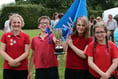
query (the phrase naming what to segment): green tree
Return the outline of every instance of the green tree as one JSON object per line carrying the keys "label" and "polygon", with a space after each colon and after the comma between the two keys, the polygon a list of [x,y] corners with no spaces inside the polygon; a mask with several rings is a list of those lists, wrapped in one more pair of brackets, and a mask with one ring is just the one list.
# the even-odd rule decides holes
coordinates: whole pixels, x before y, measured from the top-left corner
{"label": "green tree", "polygon": [[[73,1],[74,0],[26,0],[32,3],[33,4],[41,4],[46,7],[51,8],[63,8],[61,7],[65,8],[68,8],[71,4]],[[20,0],[18,0],[18,1],[19,1]]]}
{"label": "green tree", "polygon": [[114,0],[87,0],[87,3],[89,8],[94,10],[98,10],[98,6],[99,7],[103,10],[115,7],[117,7],[118,6],[117,2],[118,4],[118,1]]}
{"label": "green tree", "polygon": [[28,0],[33,4],[39,4],[45,1],[46,0]]}
{"label": "green tree", "polygon": [[52,1],[48,0],[45,0],[45,6],[51,8],[58,8],[62,5],[62,1],[64,0],[50,0]]}

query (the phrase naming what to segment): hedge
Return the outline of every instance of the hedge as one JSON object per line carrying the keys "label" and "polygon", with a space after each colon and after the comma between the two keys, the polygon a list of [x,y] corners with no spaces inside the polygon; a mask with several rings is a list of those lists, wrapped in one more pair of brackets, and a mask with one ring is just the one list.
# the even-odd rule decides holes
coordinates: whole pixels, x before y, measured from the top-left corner
{"label": "hedge", "polygon": [[90,15],[95,15],[95,17],[99,16],[102,17],[103,10],[88,10],[88,17],[92,16]]}
{"label": "hedge", "polygon": [[[37,27],[37,20],[40,16],[45,15],[50,17],[51,18],[54,12],[60,12],[58,13],[62,12],[65,13],[68,9],[63,8],[59,9],[53,8],[49,8],[43,7],[41,4],[37,5],[30,4],[26,5],[9,5],[4,7],[1,12],[0,21],[0,28],[4,28],[4,24],[5,20],[9,19],[8,18],[8,14],[11,13],[17,13],[21,15],[24,19],[25,23],[25,27],[24,25],[23,29],[36,29]],[[88,10],[88,12],[89,16],[88,17],[91,15],[94,14],[96,16],[102,16],[102,10],[98,11],[92,10]]]}
{"label": "hedge", "polygon": [[25,25],[23,28],[24,29],[36,29],[37,27],[37,21],[40,16],[45,15],[50,17],[51,18],[54,12],[63,12],[66,10],[64,9],[60,9],[60,10],[48,8],[46,8],[41,5],[34,5],[30,4],[32,5],[17,5],[7,6],[3,8],[1,12],[2,12],[0,18],[0,28],[4,28],[4,24],[5,20],[9,19],[8,18],[8,14],[11,13],[17,13],[21,15],[24,19]]}

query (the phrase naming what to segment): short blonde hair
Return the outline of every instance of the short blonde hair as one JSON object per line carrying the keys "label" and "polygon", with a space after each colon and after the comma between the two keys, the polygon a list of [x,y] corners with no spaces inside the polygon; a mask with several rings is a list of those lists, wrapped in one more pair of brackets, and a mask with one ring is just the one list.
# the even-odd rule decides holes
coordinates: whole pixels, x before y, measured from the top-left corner
{"label": "short blonde hair", "polygon": [[23,28],[24,24],[24,20],[22,16],[16,13],[17,14],[13,14],[10,19],[10,26],[11,28],[11,23],[14,17],[18,17],[21,21],[22,25]]}
{"label": "short blonde hair", "polygon": [[96,19],[98,20],[99,18],[101,21],[101,17],[99,15]]}

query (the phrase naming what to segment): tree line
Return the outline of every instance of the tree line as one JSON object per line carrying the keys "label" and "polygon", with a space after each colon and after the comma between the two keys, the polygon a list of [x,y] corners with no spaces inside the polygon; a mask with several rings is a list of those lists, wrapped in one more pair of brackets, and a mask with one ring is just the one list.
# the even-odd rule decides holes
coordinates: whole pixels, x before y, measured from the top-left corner
{"label": "tree line", "polygon": [[[46,7],[51,8],[67,8],[71,5],[74,0],[15,0],[17,4],[27,3],[34,4],[41,4]],[[88,9],[97,10],[104,10],[115,7],[118,7],[118,1],[116,0],[87,0],[87,5]]]}

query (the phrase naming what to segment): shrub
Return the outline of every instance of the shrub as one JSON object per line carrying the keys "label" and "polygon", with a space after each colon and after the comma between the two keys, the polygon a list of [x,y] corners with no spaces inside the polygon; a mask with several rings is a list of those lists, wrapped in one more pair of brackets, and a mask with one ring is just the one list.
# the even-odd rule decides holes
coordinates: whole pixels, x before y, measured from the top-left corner
{"label": "shrub", "polygon": [[8,14],[11,13],[17,13],[21,15],[24,19],[25,23],[25,27],[22,28],[24,29],[36,29],[37,27],[37,20],[40,16],[45,15],[51,17],[52,17],[53,13],[56,12],[64,12],[65,10],[66,9],[62,9],[58,10],[60,9],[57,9],[53,8],[55,9],[50,8],[46,8],[41,5],[42,4],[38,5],[34,5],[31,4],[27,5],[14,5],[10,6],[12,5],[4,7],[1,12],[3,13],[1,13],[0,22],[0,27],[3,28],[4,28],[4,24],[5,20],[9,19],[8,18]]}

